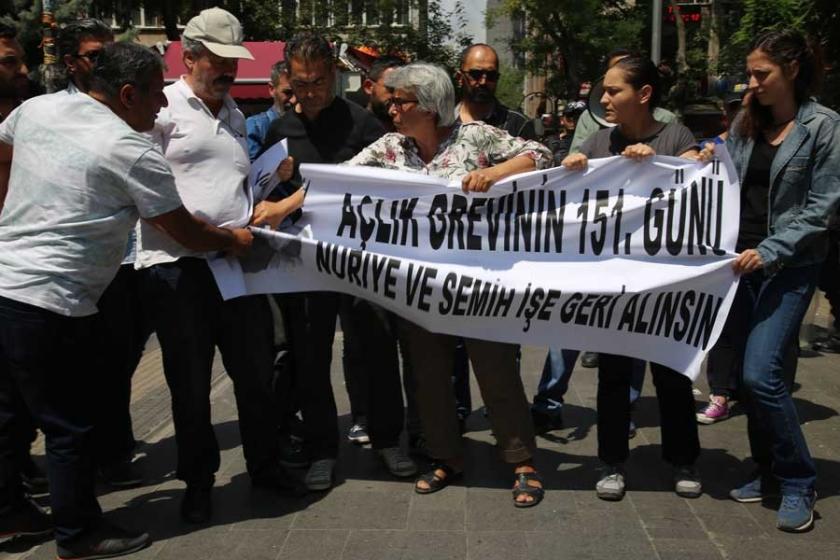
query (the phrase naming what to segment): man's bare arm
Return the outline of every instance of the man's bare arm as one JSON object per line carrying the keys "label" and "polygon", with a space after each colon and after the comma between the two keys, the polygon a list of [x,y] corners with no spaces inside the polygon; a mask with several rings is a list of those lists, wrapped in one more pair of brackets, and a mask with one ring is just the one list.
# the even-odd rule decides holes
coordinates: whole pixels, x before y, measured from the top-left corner
{"label": "man's bare arm", "polygon": [[246,229],[231,229],[219,228],[193,216],[182,206],[172,211],[152,218],[144,219],[149,223],[172,238],[179,243],[190,250],[202,252],[211,251],[223,251],[238,255],[245,253],[251,246],[253,239],[252,234]]}

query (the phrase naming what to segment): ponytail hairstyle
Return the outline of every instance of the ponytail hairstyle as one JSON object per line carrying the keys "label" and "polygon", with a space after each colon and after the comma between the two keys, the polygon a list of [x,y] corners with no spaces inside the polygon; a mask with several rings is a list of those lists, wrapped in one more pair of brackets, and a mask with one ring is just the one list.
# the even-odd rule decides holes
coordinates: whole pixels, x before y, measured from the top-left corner
{"label": "ponytail hairstyle", "polygon": [[[795,30],[787,29],[779,31],[771,31],[761,34],[751,45],[749,53],[760,50],[777,65],[786,68],[794,62],[798,63],[799,70],[794,82],[794,94],[797,105],[801,105],[819,90],[823,76],[823,65],[819,44]],[[762,106],[752,95],[736,127],[736,132],[741,136],[755,138],[763,129],[773,124],[772,109],[768,106]]]}
{"label": "ponytail hairstyle", "polygon": [[623,70],[625,77],[625,81],[631,85],[637,91],[646,85],[650,86],[652,90],[648,107],[649,111],[653,113],[654,109],[660,104],[662,95],[661,90],[661,81],[660,74],[656,66],[649,58],[635,54],[631,54],[617,61],[613,67]]}

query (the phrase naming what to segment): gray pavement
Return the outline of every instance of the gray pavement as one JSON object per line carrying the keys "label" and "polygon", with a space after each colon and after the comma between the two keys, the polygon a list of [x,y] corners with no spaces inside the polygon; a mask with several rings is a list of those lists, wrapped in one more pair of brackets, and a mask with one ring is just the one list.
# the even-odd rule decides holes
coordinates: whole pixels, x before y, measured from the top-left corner
{"label": "gray pavement", "polygon": [[[213,388],[214,420],[223,456],[214,495],[214,517],[208,526],[188,526],[179,521],[178,506],[184,486],[173,477],[175,450],[166,389],[160,371],[159,350],[149,350],[135,379],[134,417],[149,483],[138,489],[103,494],[99,500],[111,520],[151,531],[154,545],[131,558],[186,559],[355,560],[372,559],[462,560],[592,558],[705,560],[710,559],[840,559],[840,389],[840,356],[806,353],[800,361],[796,399],[806,434],[820,471],[816,529],[800,536],[776,531],[774,504],[738,504],[726,498],[728,490],[750,472],[743,414],[717,425],[700,427],[703,452],[699,463],[706,492],[699,500],[683,500],[672,493],[670,470],[661,462],[656,404],[649,378],[634,417],[639,427],[628,466],[628,494],[622,502],[600,502],[593,491],[596,478],[595,371],[578,367],[572,380],[565,415],[566,428],[539,439],[538,463],[549,491],[540,507],[517,511],[511,504],[509,471],[498,460],[486,419],[478,410],[467,420],[467,474],[463,482],[428,497],[414,494],[411,482],[391,479],[370,448],[342,445],[336,488],[295,500],[251,489],[241,453],[231,383],[217,366]],[[0,547],[0,558],[55,558],[54,544],[17,541]],[[527,392],[533,394],[546,349],[525,348],[522,369]],[[344,431],[347,427],[349,409],[338,359],[334,360],[333,381]],[[474,407],[480,407],[480,392],[473,384]],[[707,389],[702,375],[697,386],[705,395]],[[340,335],[334,356],[340,356]]]}

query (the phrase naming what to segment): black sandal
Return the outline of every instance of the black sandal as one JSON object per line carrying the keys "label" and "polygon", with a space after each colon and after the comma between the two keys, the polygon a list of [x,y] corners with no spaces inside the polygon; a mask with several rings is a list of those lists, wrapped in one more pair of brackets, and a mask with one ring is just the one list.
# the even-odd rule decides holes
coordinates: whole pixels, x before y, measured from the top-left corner
{"label": "black sandal", "polygon": [[[521,472],[516,474],[517,478],[516,487],[512,490],[515,508],[526,508],[535,506],[541,502],[545,493],[544,488],[530,485],[528,481],[535,481],[542,484],[542,480],[537,472]],[[521,495],[530,496],[533,500],[521,502],[516,499]]]}
{"label": "black sandal", "polygon": [[[450,466],[444,463],[436,463],[431,465],[431,470],[419,476],[415,482],[415,493],[422,494],[430,494],[438,491],[444,488],[463,475],[463,471],[456,471]],[[419,488],[416,483],[423,480],[430,487],[427,489]],[[446,477],[440,477],[435,472],[439,469],[446,473]]]}

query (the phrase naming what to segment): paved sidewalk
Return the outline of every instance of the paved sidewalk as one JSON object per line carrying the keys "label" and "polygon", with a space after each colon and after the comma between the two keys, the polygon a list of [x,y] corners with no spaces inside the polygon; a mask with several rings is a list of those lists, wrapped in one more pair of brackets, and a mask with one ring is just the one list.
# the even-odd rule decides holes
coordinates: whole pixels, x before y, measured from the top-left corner
{"label": "paved sidewalk", "polygon": [[[634,416],[639,427],[628,466],[628,494],[621,503],[600,502],[593,491],[596,478],[595,371],[578,367],[572,381],[565,416],[566,428],[539,440],[538,463],[549,491],[543,504],[531,510],[514,510],[509,489],[513,479],[497,458],[486,419],[478,410],[468,419],[467,475],[463,483],[430,496],[415,495],[411,482],[392,480],[369,448],[342,445],[337,485],[332,491],[294,500],[251,489],[243,465],[230,382],[217,364],[213,390],[214,418],[222,452],[222,463],[214,493],[214,518],[210,526],[189,526],[180,522],[177,510],[184,486],[173,478],[175,452],[168,395],[160,370],[159,350],[149,350],[135,378],[134,417],[150,482],[140,489],[103,494],[100,499],[109,519],[150,530],[155,544],[131,558],[182,559],[360,560],[375,559],[462,560],[590,558],[707,560],[712,559],[840,559],[840,377],[840,356],[807,354],[800,360],[796,398],[804,427],[820,472],[817,528],[805,535],[788,535],[774,529],[775,512],[769,504],[741,505],[727,499],[727,491],[749,471],[744,416],[738,416],[715,426],[700,426],[703,453],[699,462],[706,492],[699,500],[685,500],[672,494],[670,472],[661,461],[656,406],[649,377]],[[53,542],[35,546],[19,541],[0,547],[0,558],[55,559]],[[545,349],[527,348],[523,355],[523,376],[529,395],[536,388]],[[338,359],[334,359],[333,379],[344,431],[347,427],[349,409]],[[474,407],[480,407],[480,392],[473,386]],[[706,393],[705,381],[697,384]]]}

